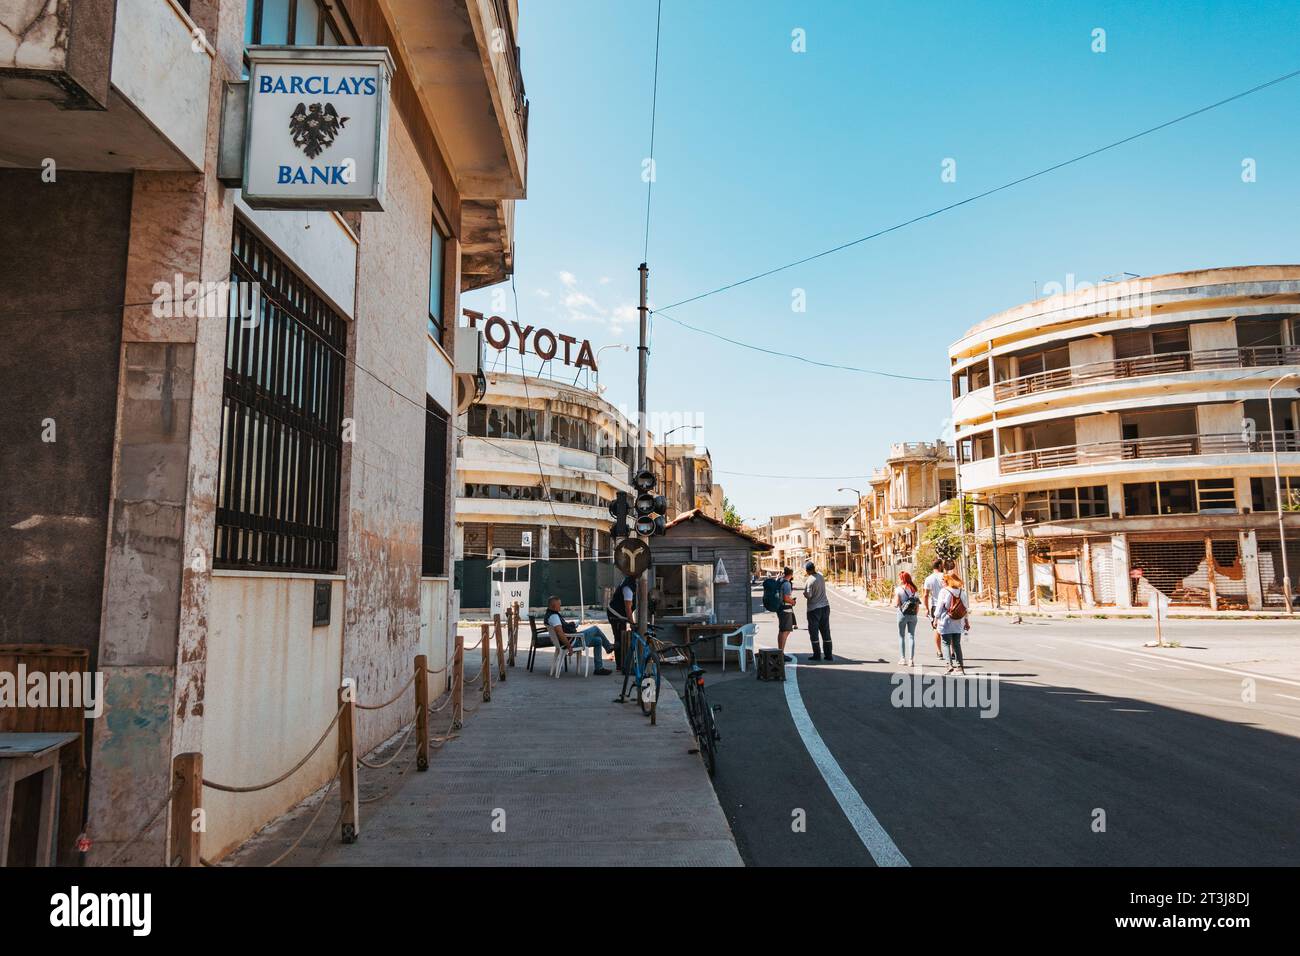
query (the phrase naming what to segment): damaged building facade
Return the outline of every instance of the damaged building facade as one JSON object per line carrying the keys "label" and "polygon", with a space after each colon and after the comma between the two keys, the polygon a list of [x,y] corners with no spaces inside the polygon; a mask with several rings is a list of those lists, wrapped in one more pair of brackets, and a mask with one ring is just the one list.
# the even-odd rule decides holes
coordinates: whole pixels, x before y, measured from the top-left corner
{"label": "damaged building facade", "polygon": [[1079,289],[1018,306],[976,325],[949,349],[961,491],[971,501],[996,507],[974,507],[977,574],[986,595],[997,580],[1005,598],[1023,606],[1047,600],[1066,607],[1131,606],[1146,602],[1148,583],[1178,606],[1246,610],[1284,608],[1284,554],[1294,592],[1300,561],[1300,265],[1234,267],[1147,277]]}
{"label": "damaged building facade", "polygon": [[[512,271],[514,202],[525,195],[528,123],[512,0],[52,0],[26,5],[31,23],[5,23],[0,48],[0,237],[9,259],[0,277],[5,333],[0,554],[0,645],[54,644],[82,650],[105,679],[105,712],[86,727],[83,819],[90,865],[107,861],[142,827],[170,787],[173,755],[202,752],[207,777],[239,786],[274,779],[306,753],[335,715],[339,684],[352,678],[362,699],[388,699],[403,685],[419,652],[438,669],[454,639],[458,599],[451,585],[455,415],[466,407],[479,357],[476,334],[457,329],[461,292],[503,281]],[[391,70],[380,164],[387,184],[382,211],[254,209],[219,171],[224,84],[246,78],[253,45],[383,48]],[[332,739],[292,778],[258,794],[207,793],[203,854],[213,860],[332,777]],[[360,714],[358,750],[368,750],[396,732],[409,706]],[[118,863],[162,864],[167,827],[158,825],[129,847]],[[261,289],[253,315],[242,316],[203,291],[255,284]],[[76,849],[60,830],[57,858],[75,861]]]}

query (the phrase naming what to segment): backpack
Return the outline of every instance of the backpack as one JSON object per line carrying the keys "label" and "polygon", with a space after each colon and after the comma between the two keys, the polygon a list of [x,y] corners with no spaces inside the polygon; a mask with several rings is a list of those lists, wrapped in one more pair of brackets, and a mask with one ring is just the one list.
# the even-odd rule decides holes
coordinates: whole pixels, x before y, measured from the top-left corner
{"label": "backpack", "polygon": [[913,616],[917,614],[920,603],[920,599],[916,591],[912,591],[910,595],[907,592],[906,588],[901,588],[903,592],[903,599],[900,608],[902,614],[908,616]]}
{"label": "backpack", "polygon": [[782,579],[774,578],[766,578],[763,583],[763,594],[762,603],[764,610],[776,612],[782,611],[781,589]]}
{"label": "backpack", "polygon": [[951,598],[947,615],[950,619],[959,620],[966,617],[967,613],[967,608],[960,596],[960,590],[954,591],[950,590]]}

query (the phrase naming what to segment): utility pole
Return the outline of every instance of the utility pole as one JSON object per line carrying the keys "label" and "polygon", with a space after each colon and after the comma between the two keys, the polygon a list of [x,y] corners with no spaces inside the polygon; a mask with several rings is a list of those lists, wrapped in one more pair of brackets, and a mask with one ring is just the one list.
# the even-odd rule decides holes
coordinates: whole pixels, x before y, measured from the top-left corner
{"label": "utility pole", "polygon": [[[649,469],[647,413],[648,321],[648,265],[644,262],[639,265],[639,309],[638,386],[638,471]],[[649,570],[640,575],[637,587],[638,626],[642,635],[646,634],[646,625],[649,621]],[[648,535],[644,540],[648,543]]]}

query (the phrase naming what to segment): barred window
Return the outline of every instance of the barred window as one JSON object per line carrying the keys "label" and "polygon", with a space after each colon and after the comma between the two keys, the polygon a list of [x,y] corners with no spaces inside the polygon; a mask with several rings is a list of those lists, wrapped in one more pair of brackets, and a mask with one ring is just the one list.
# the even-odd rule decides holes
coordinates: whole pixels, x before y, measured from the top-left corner
{"label": "barred window", "polygon": [[424,480],[422,562],[422,574],[426,576],[444,576],[447,572],[446,545],[447,517],[447,472],[448,413],[426,395],[425,467]]}
{"label": "barred window", "polygon": [[326,572],[337,569],[343,410],[347,321],[332,309],[240,219],[236,217],[232,247],[232,299],[239,301],[240,286],[254,283],[261,287],[255,320],[242,318],[234,308],[228,319],[214,557],[215,567]]}

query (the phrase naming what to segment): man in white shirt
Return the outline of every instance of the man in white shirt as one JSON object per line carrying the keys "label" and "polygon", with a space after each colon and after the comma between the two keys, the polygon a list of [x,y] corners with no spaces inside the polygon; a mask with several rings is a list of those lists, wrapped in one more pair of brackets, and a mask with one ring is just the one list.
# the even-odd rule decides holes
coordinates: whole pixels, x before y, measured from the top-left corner
{"label": "man in white shirt", "polygon": [[943,572],[943,561],[935,560],[932,566],[933,570],[923,583],[923,598],[926,612],[931,624],[934,635],[937,656],[940,660],[944,659],[940,632],[936,619],[939,597],[944,587]]}
{"label": "man in white shirt", "polygon": [[558,596],[551,596],[548,600],[548,609],[545,619],[545,623],[550,632],[557,653],[566,653],[571,645],[571,640],[575,639],[594,649],[595,668],[592,673],[599,675],[607,675],[613,672],[603,666],[603,652],[614,651],[614,645],[607,640],[598,626],[592,625],[579,632],[576,627],[565,620],[560,610],[562,602]]}

